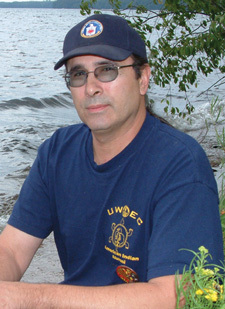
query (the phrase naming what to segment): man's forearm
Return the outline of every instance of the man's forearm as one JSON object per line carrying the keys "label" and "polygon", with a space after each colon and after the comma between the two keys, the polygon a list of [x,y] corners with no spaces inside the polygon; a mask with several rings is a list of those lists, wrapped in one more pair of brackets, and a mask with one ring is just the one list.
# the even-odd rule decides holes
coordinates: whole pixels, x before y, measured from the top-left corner
{"label": "man's forearm", "polygon": [[0,281],[19,281],[23,275],[30,263],[35,253],[39,247],[43,240],[33,236],[32,236],[21,231],[7,224],[0,236]]}
{"label": "man's forearm", "polygon": [[48,309],[59,308],[68,309],[66,308],[81,309],[83,308],[88,309],[103,309],[141,308],[158,309],[156,308],[172,309],[176,308],[176,299],[175,288],[170,285],[160,285],[156,283],[135,283],[125,284],[103,287],[86,287],[62,285],[44,284],[12,283],[2,282],[0,284],[0,303],[4,303],[9,306],[5,308],[19,308],[24,309],[35,308]]}
{"label": "man's forearm", "polygon": [[2,249],[0,245],[0,281],[19,281],[21,278],[22,274],[20,269],[14,258],[14,256],[10,251],[10,250],[3,248]]}

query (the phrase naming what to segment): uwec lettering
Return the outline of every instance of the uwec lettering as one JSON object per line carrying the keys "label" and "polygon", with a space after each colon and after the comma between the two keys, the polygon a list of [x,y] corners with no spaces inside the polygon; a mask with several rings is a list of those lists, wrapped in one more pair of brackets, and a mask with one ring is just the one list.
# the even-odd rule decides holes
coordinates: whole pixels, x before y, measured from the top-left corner
{"label": "uwec lettering", "polygon": [[138,213],[132,210],[131,212],[129,208],[126,204],[125,206],[118,206],[112,207],[109,209],[107,209],[108,215],[110,215],[110,216],[116,213],[121,213],[123,217],[129,217],[135,220],[136,220],[137,224],[139,225],[143,224],[143,220],[139,217],[138,218]]}

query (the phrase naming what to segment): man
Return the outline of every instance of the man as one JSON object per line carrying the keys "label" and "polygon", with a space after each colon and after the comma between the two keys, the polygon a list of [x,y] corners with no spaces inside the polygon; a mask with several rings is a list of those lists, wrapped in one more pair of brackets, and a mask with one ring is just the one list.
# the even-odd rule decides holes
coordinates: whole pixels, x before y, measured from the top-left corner
{"label": "man", "polygon": [[[193,256],[188,251],[180,251],[181,248],[196,250],[202,245],[209,249],[214,258],[213,262],[219,264],[223,259],[223,248],[218,207],[218,198],[215,180],[206,156],[200,146],[190,137],[174,129],[146,112],[145,100],[150,74],[144,43],[140,37],[122,18],[108,15],[96,15],[88,18],[71,29],[64,41],[63,58],[55,65],[55,69],[66,66],[66,81],[71,92],[76,109],[83,123],[65,128],[59,130],[39,148],[38,155],[26,180],[8,223],[0,238],[0,303],[3,308],[166,308],[176,308],[175,272],[182,272],[184,266],[189,264]],[[65,274],[65,279],[61,285],[47,284],[33,284],[14,282],[20,280],[41,243],[53,230],[56,244]]]}

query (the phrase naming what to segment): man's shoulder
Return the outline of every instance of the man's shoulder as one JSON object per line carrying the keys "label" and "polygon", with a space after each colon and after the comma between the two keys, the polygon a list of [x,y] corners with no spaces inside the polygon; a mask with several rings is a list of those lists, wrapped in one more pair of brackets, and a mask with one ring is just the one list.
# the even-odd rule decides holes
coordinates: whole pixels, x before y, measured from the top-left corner
{"label": "man's shoulder", "polygon": [[57,148],[58,149],[67,147],[70,145],[74,145],[78,146],[83,143],[87,140],[90,134],[90,131],[88,127],[84,124],[82,123],[78,123],[80,124],[76,124],[65,127],[60,128],[55,131],[50,138],[49,138],[41,145],[40,149],[49,149],[53,150]]}
{"label": "man's shoulder", "polygon": [[198,142],[198,141],[193,138],[193,137],[182,131],[174,127],[167,124],[163,123],[158,120],[156,125],[157,137],[159,144],[161,140],[162,143],[172,144],[174,148],[178,147],[180,148],[180,147],[188,149],[196,149],[194,148],[200,149],[202,148]]}
{"label": "man's shoulder", "polygon": [[79,123],[77,124],[76,124],[60,128],[56,130],[52,136],[52,137],[56,137],[60,138],[73,135],[79,135],[77,136],[88,133],[90,131],[88,127],[84,124],[83,123]]}
{"label": "man's shoulder", "polygon": [[198,142],[198,141],[191,136],[186,133],[179,130],[167,124],[162,123],[157,119],[155,119],[154,129],[151,135],[153,145],[149,145],[150,151],[155,153],[159,157],[163,156],[164,160],[166,154],[166,158],[169,162],[172,158],[175,160],[179,160],[179,158],[188,158],[194,163],[199,162],[197,164],[205,162],[206,165],[208,165],[208,160],[205,152],[202,147]]}
{"label": "man's shoulder", "polygon": [[51,137],[51,139],[66,140],[72,137],[73,138],[81,138],[85,135],[89,134],[90,130],[89,129],[86,125],[82,123],[77,123],[79,124],[69,125],[71,126],[62,127],[56,130]]}

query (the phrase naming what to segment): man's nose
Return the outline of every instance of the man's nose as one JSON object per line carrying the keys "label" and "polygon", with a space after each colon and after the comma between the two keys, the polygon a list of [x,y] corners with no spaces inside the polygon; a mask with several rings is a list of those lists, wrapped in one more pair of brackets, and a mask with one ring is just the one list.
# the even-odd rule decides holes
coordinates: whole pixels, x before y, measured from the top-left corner
{"label": "man's nose", "polygon": [[85,90],[87,95],[89,96],[93,96],[101,93],[102,91],[102,84],[95,76],[93,71],[89,71],[86,77]]}

